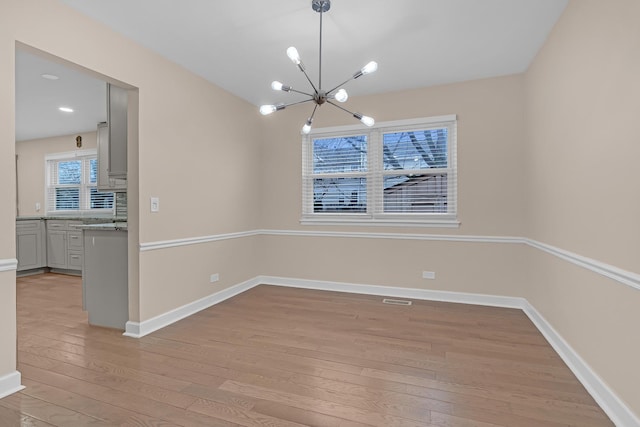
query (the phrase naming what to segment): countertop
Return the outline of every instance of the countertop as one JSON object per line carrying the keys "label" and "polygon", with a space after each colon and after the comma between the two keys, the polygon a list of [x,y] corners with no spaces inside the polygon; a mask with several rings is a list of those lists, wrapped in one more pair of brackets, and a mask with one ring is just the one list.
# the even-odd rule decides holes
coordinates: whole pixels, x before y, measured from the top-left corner
{"label": "countertop", "polygon": [[121,222],[126,222],[128,218],[117,217],[109,216],[111,217],[88,216],[20,216],[16,218],[17,221],[24,220],[64,220],[81,221],[87,224],[112,223]]}
{"label": "countertop", "polygon": [[75,227],[79,229],[115,231],[127,231],[128,229],[127,219],[119,217],[79,216],[21,216],[16,218],[17,221],[38,220],[61,220],[80,221],[84,224]]}

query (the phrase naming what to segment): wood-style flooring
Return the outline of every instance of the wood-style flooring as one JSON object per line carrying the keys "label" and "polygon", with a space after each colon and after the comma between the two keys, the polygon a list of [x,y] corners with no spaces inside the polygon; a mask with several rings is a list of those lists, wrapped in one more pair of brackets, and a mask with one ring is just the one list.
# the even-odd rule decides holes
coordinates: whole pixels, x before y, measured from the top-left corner
{"label": "wood-style flooring", "polygon": [[609,426],[613,425],[526,316],[518,310],[414,300],[411,306],[382,305],[380,297],[266,286],[260,286],[141,339],[126,338],[119,331],[87,326],[87,315],[81,311],[81,278],[47,273],[18,279],[18,366],[27,389],[0,400],[0,426],[319,426],[326,427],[395,426],[509,426]]}

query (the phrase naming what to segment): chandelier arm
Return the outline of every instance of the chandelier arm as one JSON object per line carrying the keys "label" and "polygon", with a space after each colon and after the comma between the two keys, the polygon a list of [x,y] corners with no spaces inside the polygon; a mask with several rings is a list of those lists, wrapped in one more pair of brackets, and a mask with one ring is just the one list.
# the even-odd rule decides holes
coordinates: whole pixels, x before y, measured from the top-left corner
{"label": "chandelier arm", "polygon": [[326,102],[342,110],[355,117],[356,117],[356,113],[353,112],[329,100],[326,101]]}
{"label": "chandelier arm", "polygon": [[316,94],[319,92],[318,90],[309,77],[304,68],[300,67],[299,66],[300,71],[302,71]]}
{"label": "chandelier arm", "polygon": [[312,121],[316,112],[317,109],[319,105],[315,103],[314,108],[311,115],[308,120],[308,121]]}
{"label": "chandelier arm", "polygon": [[330,90],[325,93],[328,95],[329,95],[334,91],[347,83],[354,79],[354,77],[353,76],[336,86]]}
{"label": "chandelier arm", "polygon": [[304,103],[312,101],[314,101],[314,100],[313,96],[312,98],[305,100],[300,101],[286,104],[283,105],[286,107],[288,107]]}
{"label": "chandelier arm", "polygon": [[314,97],[314,95],[309,93],[304,92],[291,88],[290,87],[289,91],[294,92],[301,94],[306,95],[312,98]]}

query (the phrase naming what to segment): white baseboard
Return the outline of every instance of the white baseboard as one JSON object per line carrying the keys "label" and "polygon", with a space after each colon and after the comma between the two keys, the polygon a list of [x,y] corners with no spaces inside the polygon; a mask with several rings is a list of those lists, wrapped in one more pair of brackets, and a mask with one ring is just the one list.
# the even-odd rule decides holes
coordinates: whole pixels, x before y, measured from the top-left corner
{"label": "white baseboard", "polygon": [[9,395],[15,393],[24,389],[25,387],[21,385],[21,375],[19,371],[15,371],[0,378],[0,399]]}
{"label": "white baseboard", "polygon": [[308,289],[425,300],[522,309],[603,410],[618,427],[640,427],[640,420],[629,408],[606,384],[552,326],[525,298],[504,296],[385,286],[267,276],[258,276],[254,278],[140,323],[134,322],[127,322],[125,335],[137,338],[141,337],[250,289],[260,284]]}
{"label": "white baseboard", "polygon": [[552,326],[527,300],[523,310],[538,329],[589,393],[608,416],[617,427],[640,427],[640,420],[630,409],[606,384]]}
{"label": "white baseboard", "polygon": [[280,277],[266,276],[259,276],[255,279],[261,284],[341,292],[403,298],[460,303],[510,308],[523,308],[526,301],[524,298],[467,293],[421,289],[346,283]]}
{"label": "white baseboard", "polygon": [[171,324],[194,314],[254,287],[260,283],[254,278],[187,304],[142,322],[135,322],[129,321],[126,323],[124,335],[129,337],[138,338],[142,337]]}

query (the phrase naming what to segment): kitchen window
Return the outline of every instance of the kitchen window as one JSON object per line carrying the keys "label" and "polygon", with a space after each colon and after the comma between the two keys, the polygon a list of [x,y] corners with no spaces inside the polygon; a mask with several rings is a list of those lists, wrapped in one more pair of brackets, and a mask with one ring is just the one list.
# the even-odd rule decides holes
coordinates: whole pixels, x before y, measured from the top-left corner
{"label": "kitchen window", "polygon": [[457,214],[456,117],[452,115],[429,118],[381,123],[371,128],[349,126],[336,128],[318,129],[303,137],[303,213],[301,223],[307,224],[402,225],[414,225],[452,227],[458,227]]}
{"label": "kitchen window", "polygon": [[113,213],[114,205],[114,194],[110,192],[102,192],[97,190],[97,155],[96,150],[83,150],[74,152],[52,154],[45,157],[46,169],[46,214],[61,213]]}

